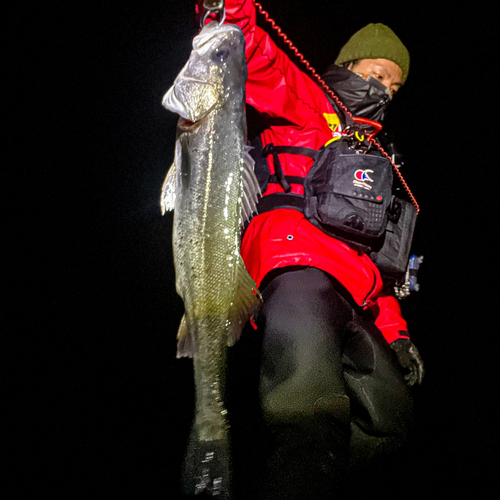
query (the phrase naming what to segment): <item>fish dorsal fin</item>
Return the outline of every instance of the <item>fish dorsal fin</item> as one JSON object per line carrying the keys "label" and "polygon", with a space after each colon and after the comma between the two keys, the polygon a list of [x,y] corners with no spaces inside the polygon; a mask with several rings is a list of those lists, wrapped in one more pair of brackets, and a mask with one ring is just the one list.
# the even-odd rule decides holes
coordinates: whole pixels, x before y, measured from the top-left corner
{"label": "fish dorsal fin", "polygon": [[180,141],[179,138],[176,142],[174,160],[169,170],[168,171],[162,186],[160,203],[162,215],[164,215],[166,211],[170,211],[174,210],[175,206],[176,193],[177,175],[178,168],[180,168],[181,157],[182,153]]}
{"label": "fish dorsal fin", "polygon": [[242,193],[242,225],[246,224],[253,216],[256,212],[256,206],[261,192],[259,184],[254,172],[255,162],[249,152],[252,148],[252,147],[245,145],[243,151],[242,157],[243,161],[242,182],[243,186]]}
{"label": "fish dorsal fin", "polygon": [[227,345],[231,347],[239,338],[243,328],[247,322],[257,310],[261,303],[262,297],[257,287],[255,282],[251,277],[247,271],[241,256],[238,256],[236,268],[237,278],[237,292],[235,301],[231,306],[229,313],[228,324],[228,334]]}

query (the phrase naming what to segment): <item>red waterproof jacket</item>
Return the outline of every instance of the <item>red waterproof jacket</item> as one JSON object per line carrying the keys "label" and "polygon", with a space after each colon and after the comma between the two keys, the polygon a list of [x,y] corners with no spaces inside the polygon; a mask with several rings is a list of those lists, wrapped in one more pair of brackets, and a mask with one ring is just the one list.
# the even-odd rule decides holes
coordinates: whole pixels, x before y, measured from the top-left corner
{"label": "red waterproof jacket", "polygon": [[[242,243],[241,252],[248,271],[259,286],[264,277],[273,269],[296,265],[316,267],[334,276],[351,294],[358,305],[371,308],[376,318],[375,323],[389,343],[399,338],[408,338],[407,327],[396,298],[382,293],[383,285],[379,271],[368,255],[359,253],[340,241],[328,236],[305,219],[301,212],[291,209],[277,209],[254,217],[245,233]],[[247,102],[259,111],[271,116],[286,120],[286,125],[273,126],[262,133],[261,138],[263,146],[273,142],[275,146],[295,146],[319,149],[332,138],[337,129],[335,112],[324,93],[312,79],[295,65],[284,52],[279,49],[265,32],[256,25],[256,12],[251,0],[226,0],[226,22],[237,24],[245,34],[248,77],[246,88]],[[306,177],[314,160],[301,155],[283,154],[279,156],[284,175]],[[269,183],[264,195],[284,191],[279,184]],[[303,185],[291,184],[293,193],[303,194]],[[270,173],[274,174],[273,157],[267,156]]]}

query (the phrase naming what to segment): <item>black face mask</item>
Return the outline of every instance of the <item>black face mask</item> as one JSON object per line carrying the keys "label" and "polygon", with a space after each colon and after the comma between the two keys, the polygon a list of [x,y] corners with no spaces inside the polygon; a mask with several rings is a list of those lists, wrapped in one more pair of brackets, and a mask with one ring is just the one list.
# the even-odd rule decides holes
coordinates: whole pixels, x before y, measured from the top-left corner
{"label": "black face mask", "polygon": [[346,68],[340,67],[334,64],[330,66],[322,77],[326,83],[334,92],[353,115],[370,119],[378,122],[382,122],[384,118],[384,114],[390,99],[387,87],[374,78],[368,76],[364,79]]}

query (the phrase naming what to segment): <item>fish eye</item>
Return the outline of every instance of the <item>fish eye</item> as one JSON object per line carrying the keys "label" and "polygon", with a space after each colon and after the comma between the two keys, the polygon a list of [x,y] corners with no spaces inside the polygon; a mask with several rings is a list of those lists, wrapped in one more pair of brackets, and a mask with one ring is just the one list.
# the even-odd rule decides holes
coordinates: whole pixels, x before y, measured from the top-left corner
{"label": "fish eye", "polygon": [[222,48],[218,48],[220,49],[215,50],[212,56],[212,59],[216,62],[221,62],[228,58],[229,53],[230,53],[228,49]]}

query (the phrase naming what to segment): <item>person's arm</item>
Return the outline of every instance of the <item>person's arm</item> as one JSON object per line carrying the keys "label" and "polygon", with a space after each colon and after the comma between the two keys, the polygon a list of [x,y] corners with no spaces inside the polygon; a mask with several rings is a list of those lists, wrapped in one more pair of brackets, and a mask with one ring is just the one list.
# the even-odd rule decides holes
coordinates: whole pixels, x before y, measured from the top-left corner
{"label": "person's arm", "polygon": [[409,385],[420,384],[425,373],[423,361],[417,348],[410,339],[406,322],[402,316],[398,300],[392,295],[381,294],[376,299],[376,304],[370,308],[375,317],[375,325],[379,328],[392,349],[395,353],[399,363],[408,373],[404,376]]}
{"label": "person's arm", "polygon": [[[323,113],[334,113],[328,101],[323,92],[314,81],[294,64],[285,53],[278,48],[266,32],[256,25],[256,11],[252,0],[226,0],[225,4],[226,14],[225,22],[239,25],[245,35],[248,76],[246,87],[247,97],[247,102],[260,112],[264,112],[271,116],[283,118],[297,125],[303,125],[312,121],[326,124]],[[198,5],[202,5],[202,0],[198,0]]]}
{"label": "person's arm", "polygon": [[370,309],[375,316],[375,324],[382,333],[389,344],[401,338],[409,339],[408,329],[407,324],[402,315],[398,300],[394,296],[386,294],[381,294],[376,297],[376,304],[371,307]]}

